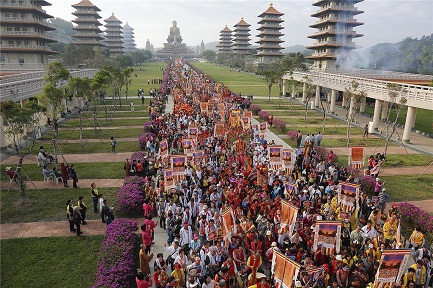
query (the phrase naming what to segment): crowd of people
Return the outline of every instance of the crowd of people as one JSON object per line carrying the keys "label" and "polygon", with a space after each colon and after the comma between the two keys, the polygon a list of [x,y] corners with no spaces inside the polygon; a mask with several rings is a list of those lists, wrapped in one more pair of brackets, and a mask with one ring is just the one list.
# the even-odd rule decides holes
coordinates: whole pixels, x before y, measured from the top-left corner
{"label": "crowd of people", "polygon": [[[402,248],[405,244],[399,234],[399,216],[394,206],[386,210],[385,184],[378,177],[374,196],[360,192],[359,203],[348,213],[341,211],[337,190],[340,182],[355,183],[360,181],[350,174],[347,169],[332,162],[332,155],[321,155],[312,144],[308,150],[296,149],[294,165],[290,170],[270,166],[267,149],[270,145],[254,124],[246,128],[230,121],[230,112],[219,111],[217,103],[211,113],[203,112],[199,104],[214,97],[232,109],[242,109],[229,90],[186,64],[178,60],[172,63],[167,81],[174,98],[175,112],[157,117],[153,124],[157,133],[156,142],[167,140],[169,155],[187,154],[182,145],[182,139],[191,137],[188,130],[191,126],[199,128],[193,149],[205,151],[202,158],[189,157],[185,164],[184,175],[176,178],[172,187],[165,187],[164,170],[170,168],[169,159],[158,154],[141,175],[150,181],[146,186],[146,200],[142,207],[146,221],[141,225],[143,243],[140,253],[140,270],[136,280],[138,287],[150,287],[154,282],[156,287],[192,287],[200,286],[204,288],[257,287],[270,287],[275,285],[272,263],[274,254],[278,251],[301,266],[297,279],[293,279],[292,287],[373,287],[383,250]],[[432,256],[424,237],[422,227],[416,227],[406,241],[412,249],[413,264],[393,287],[432,287]],[[340,252],[313,249],[314,228],[318,220],[340,221],[342,225]],[[298,207],[298,219],[291,235],[281,224],[281,212],[282,200]],[[151,246],[153,242],[154,228],[158,225],[167,232],[167,242],[164,249],[155,255]],[[224,231],[223,211],[232,207],[235,224],[228,239]],[[231,128],[222,135],[214,135],[215,124],[223,122]],[[287,191],[284,186],[285,181],[297,185],[297,193]],[[175,107],[182,104],[191,106],[193,112],[185,113]],[[386,159],[377,154],[375,167]],[[150,261],[154,261],[154,271],[150,270]],[[159,216],[159,223],[152,221],[154,216]]]}

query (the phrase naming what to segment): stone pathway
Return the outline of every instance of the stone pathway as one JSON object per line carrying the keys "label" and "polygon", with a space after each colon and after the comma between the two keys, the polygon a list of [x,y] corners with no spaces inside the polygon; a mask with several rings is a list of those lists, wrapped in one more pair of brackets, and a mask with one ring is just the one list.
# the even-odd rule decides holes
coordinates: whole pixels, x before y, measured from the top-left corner
{"label": "stone pathway", "polygon": [[[107,126],[97,127],[96,130],[105,130],[124,129],[143,129],[144,122],[143,125],[125,126]],[[67,127],[62,127],[61,126],[60,131],[68,131],[72,130],[79,131],[79,128]],[[83,127],[83,130],[93,130],[96,128],[92,127]]]}
{"label": "stone pathway", "polygon": [[[123,185],[123,179],[79,179],[77,187],[82,188],[90,188],[91,184],[95,183],[97,187],[102,188],[114,188],[116,189]],[[43,182],[45,181],[25,181],[26,186],[26,190],[39,189],[63,189],[67,190],[72,189],[72,180],[68,180],[69,188],[65,188],[62,184],[62,181],[57,184],[53,181]],[[10,189],[14,190],[18,188],[16,183],[9,184],[11,183],[4,181],[0,183],[2,190],[7,190],[11,184]]]}
{"label": "stone pathway", "polygon": [[[115,153],[117,154],[109,153],[102,153],[82,154],[64,154],[62,155],[68,162],[73,163],[83,163],[106,162],[122,162],[131,156],[132,152],[123,152],[121,153]],[[18,163],[19,157],[15,155],[2,161],[0,165],[15,165]],[[24,164],[37,164],[36,156],[32,155],[29,155],[24,158]],[[59,162],[61,159],[59,157]]]}

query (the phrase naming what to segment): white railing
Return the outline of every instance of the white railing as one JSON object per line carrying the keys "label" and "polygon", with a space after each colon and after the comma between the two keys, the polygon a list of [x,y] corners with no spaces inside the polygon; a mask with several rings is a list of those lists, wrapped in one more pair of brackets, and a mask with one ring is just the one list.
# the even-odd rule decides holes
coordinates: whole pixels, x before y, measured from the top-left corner
{"label": "white railing", "polygon": [[359,22],[355,19],[351,18],[343,18],[331,17],[327,17],[323,19],[321,19],[315,22],[315,24],[319,24],[330,20],[341,22],[351,23],[355,23]]}
{"label": "white railing", "polygon": [[[23,72],[24,71],[30,71],[35,70],[40,71],[45,69],[45,65],[43,64],[29,64],[9,63],[4,63],[0,62],[0,69],[2,72],[17,71]],[[14,75],[11,75],[0,77],[0,84],[3,83],[5,77],[13,77],[22,75],[26,75],[24,74],[18,74]]]}
{"label": "white railing", "polygon": [[32,4],[24,3],[10,3],[3,1],[0,2],[0,7],[19,7],[30,8],[34,8],[44,13],[46,13],[46,11],[40,7]]}
{"label": "white railing", "polygon": [[344,11],[351,11],[355,12],[359,11],[357,7],[351,6],[343,6],[329,5],[331,6],[327,6],[318,10],[314,13],[312,14],[316,14],[330,9]]}
{"label": "white railing", "polygon": [[49,27],[55,29],[54,26],[53,26],[46,21],[32,18],[24,17],[25,18],[15,17],[2,17],[2,20],[5,21],[22,22],[30,22],[39,23]]}
{"label": "white railing", "polygon": [[[38,72],[18,74],[0,77],[0,101],[10,100],[14,98],[22,97],[26,96],[30,96],[40,92],[42,88],[45,84],[44,78],[45,71],[38,71]],[[82,70],[75,70],[70,72],[71,77],[87,77],[91,78],[95,75],[98,70],[96,69],[84,69]]]}
{"label": "white railing", "polygon": [[12,48],[17,49],[39,49],[47,51],[53,51],[49,46],[35,45],[24,45],[6,44],[0,44],[0,49]]}
{"label": "white railing", "polygon": [[[389,101],[388,91],[389,93],[388,84],[397,84],[394,82],[370,79],[369,78],[352,76],[341,74],[334,74],[316,71],[308,72],[297,72],[293,72],[293,79],[302,82],[306,82],[305,77],[311,80],[314,85],[319,85],[324,87],[342,91],[351,86],[353,81],[356,81],[359,85],[357,90],[366,92],[368,97],[385,101]],[[400,83],[396,83],[403,87],[402,97],[406,97],[407,101],[406,105],[418,108],[433,110],[433,87],[429,87],[416,85],[407,84],[402,82]],[[282,79],[291,79],[289,74],[286,74]]]}
{"label": "white railing", "polygon": [[327,44],[343,45],[346,46],[355,46],[355,43],[351,42],[346,42],[330,41],[323,41],[319,42],[315,42],[310,46],[319,46]]}
{"label": "white railing", "polygon": [[424,80],[431,81],[433,80],[433,76],[429,75],[416,74],[393,71],[378,70],[362,69],[332,69],[328,68],[323,70],[322,72],[330,73],[343,74],[354,76],[357,76],[365,78],[375,78],[398,79],[403,79]]}

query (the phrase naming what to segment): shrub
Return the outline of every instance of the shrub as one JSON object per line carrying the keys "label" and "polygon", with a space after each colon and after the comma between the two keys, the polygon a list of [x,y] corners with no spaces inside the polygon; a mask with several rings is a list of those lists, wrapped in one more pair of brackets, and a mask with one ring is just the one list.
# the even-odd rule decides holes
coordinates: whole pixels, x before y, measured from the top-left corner
{"label": "shrub", "polygon": [[150,132],[145,132],[140,135],[138,139],[138,144],[140,148],[140,149],[145,150],[146,148],[146,144],[148,139],[153,140],[157,139],[156,138],[156,135],[154,133]]}
{"label": "shrub", "polygon": [[251,106],[250,104],[250,110],[254,113],[258,113],[260,110],[261,112],[261,110],[260,106],[256,104],[252,104]]}
{"label": "shrub", "polygon": [[360,187],[361,191],[365,193],[370,196],[374,196],[374,190],[376,181],[375,178],[369,175],[363,175],[360,182]]}
{"label": "shrub", "polygon": [[286,128],[286,123],[283,121],[279,119],[275,119],[273,122],[274,127],[278,129],[279,131],[284,132]]}
{"label": "shrub", "polygon": [[132,217],[141,215],[142,210],[142,206],[144,202],[144,194],[142,189],[139,184],[135,183],[124,184],[124,185],[120,187],[117,193],[117,203],[116,212],[123,216],[128,216]]}
{"label": "shrub", "polygon": [[135,257],[134,249],[136,244],[136,237],[134,232],[138,230],[137,226],[137,222],[125,219],[117,219],[107,226],[105,240],[102,242],[98,256],[98,268],[95,282],[93,286],[94,288],[105,287],[130,287],[129,280],[134,275]]}
{"label": "shrub", "polygon": [[133,161],[133,160],[137,160],[136,161],[140,160],[141,163],[143,163],[146,156],[147,157],[147,155],[146,155],[141,151],[136,151],[138,152],[135,152],[131,155],[130,160],[131,164]]}
{"label": "shrub", "polygon": [[402,218],[407,220],[414,226],[416,226],[423,230],[424,234],[429,234],[433,233],[433,216],[426,211],[410,203],[405,202],[397,203],[397,211],[402,217]]}
{"label": "shrub", "polygon": [[260,119],[264,121],[268,121],[269,119],[269,113],[265,111],[262,110],[258,112],[258,115]]}
{"label": "shrub", "polygon": [[290,139],[294,141],[296,141],[297,135],[298,135],[298,131],[294,130],[290,130],[287,134],[289,138]]}
{"label": "shrub", "polygon": [[124,178],[124,184],[137,184],[141,186],[142,186],[146,183],[145,182],[143,178],[144,177],[136,176],[129,176]]}
{"label": "shrub", "polygon": [[[321,155],[322,159],[326,160],[325,161],[326,163],[327,159],[327,158],[330,152],[331,151],[327,149],[322,146],[316,146],[315,149],[317,152],[317,153]],[[333,152],[333,156],[331,160],[331,163],[338,163],[338,156],[334,153]]]}

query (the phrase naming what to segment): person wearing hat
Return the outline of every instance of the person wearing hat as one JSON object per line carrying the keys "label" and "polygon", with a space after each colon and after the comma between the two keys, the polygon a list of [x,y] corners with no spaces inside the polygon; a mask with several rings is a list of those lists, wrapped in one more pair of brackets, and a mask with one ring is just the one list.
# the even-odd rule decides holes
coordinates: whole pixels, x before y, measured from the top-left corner
{"label": "person wearing hat", "polygon": [[193,239],[188,245],[189,250],[190,248],[190,253],[199,253],[200,249],[202,245],[201,241],[199,239],[198,235],[196,234],[193,235]]}
{"label": "person wearing hat", "polygon": [[187,221],[184,221],[183,226],[180,230],[179,234],[180,238],[180,246],[183,247],[188,246],[191,242],[193,240],[192,235],[192,230]]}
{"label": "person wearing hat", "polygon": [[185,284],[185,273],[183,269],[181,268],[181,264],[179,263],[175,263],[174,266],[174,271],[172,271],[171,276],[175,278],[175,281],[179,284],[177,285],[184,286]]}
{"label": "person wearing hat", "polygon": [[187,269],[186,269],[188,277],[200,277],[204,276],[205,269],[204,268],[200,257],[198,256],[196,256],[193,263],[187,266]]}
{"label": "person wearing hat", "polygon": [[301,281],[297,281],[299,280],[295,281],[295,287],[299,288],[297,287],[303,287]]}

